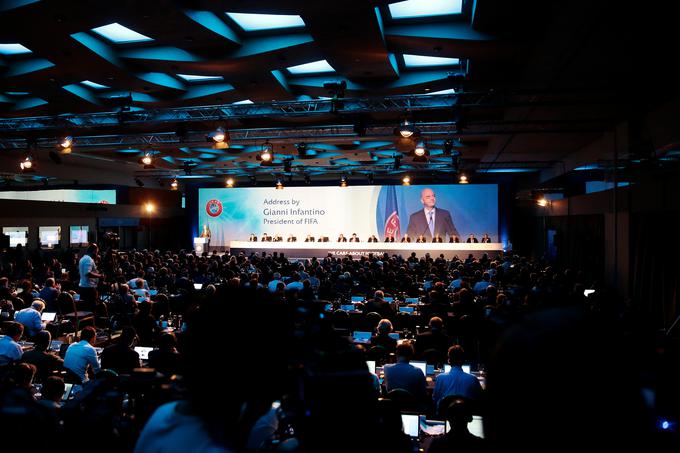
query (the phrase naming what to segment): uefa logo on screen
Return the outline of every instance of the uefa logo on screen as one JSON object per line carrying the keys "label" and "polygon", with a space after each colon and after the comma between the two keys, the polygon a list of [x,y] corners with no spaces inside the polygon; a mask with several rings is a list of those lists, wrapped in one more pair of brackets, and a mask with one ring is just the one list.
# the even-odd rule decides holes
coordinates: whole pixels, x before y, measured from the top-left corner
{"label": "uefa logo on screen", "polygon": [[219,200],[213,199],[206,203],[206,211],[208,215],[212,217],[216,217],[220,215],[222,213],[223,209],[222,203]]}

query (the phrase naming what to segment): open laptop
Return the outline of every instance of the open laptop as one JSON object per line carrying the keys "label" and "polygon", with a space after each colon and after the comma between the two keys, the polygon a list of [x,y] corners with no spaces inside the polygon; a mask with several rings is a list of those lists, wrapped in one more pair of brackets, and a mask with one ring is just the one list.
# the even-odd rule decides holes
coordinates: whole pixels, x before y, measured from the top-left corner
{"label": "open laptop", "polygon": [[355,310],[355,306],[352,304],[343,304],[339,307],[343,310],[348,311],[353,311]]}
{"label": "open laptop", "polygon": [[371,360],[367,360],[366,362],[369,372],[375,374],[376,362]]}
{"label": "open laptop", "polygon": [[351,296],[351,301],[354,302],[363,302],[364,298],[363,296]]}
{"label": "open laptop", "polygon": [[447,431],[447,423],[443,420],[431,420],[427,419],[426,415],[419,415],[419,427],[421,438],[429,436],[436,436],[445,434]]}
{"label": "open laptop", "polygon": [[65,389],[61,400],[62,402],[66,402],[69,398],[71,391],[72,393],[73,384],[71,383],[65,383]]}
{"label": "open laptop", "polygon": [[134,350],[138,353],[141,360],[148,360],[149,352],[153,350],[155,348],[151,347],[139,347],[139,346],[134,348]]}
{"label": "open laptop", "polygon": [[412,438],[419,438],[419,414],[406,414],[402,413],[401,416],[402,417],[403,431]]}
{"label": "open laptop", "polygon": [[333,311],[333,304],[329,303],[324,305],[324,311],[331,312],[329,311]]}
{"label": "open laptop", "polygon": [[203,285],[202,283],[194,283],[194,285],[193,285],[195,290],[200,290],[202,289]]}
{"label": "open laptop", "polygon": [[150,289],[149,292],[150,296],[156,296],[158,294],[158,290],[156,289]]}
{"label": "open laptop", "polygon": [[405,302],[408,304],[418,304],[419,302],[419,298],[415,297],[416,298],[405,298]]}
{"label": "open laptop", "polygon": [[424,376],[427,376],[427,365],[426,361],[410,361],[409,363],[413,366],[419,368],[422,372]]}
{"label": "open laptop", "polygon": [[49,350],[54,351],[60,351],[62,343],[64,342],[57,340],[51,340]]}
{"label": "open laptop", "polygon": [[354,331],[353,334],[353,342],[356,343],[369,343],[372,335],[371,332],[363,331]]}
{"label": "open laptop", "polygon": [[387,302],[389,302],[390,303],[394,301],[394,298],[393,297],[385,296],[383,299]]}
{"label": "open laptop", "polygon": [[401,306],[400,308],[399,306],[399,312],[410,313],[414,313],[414,307],[405,306]]}
{"label": "open laptop", "polygon": [[400,338],[400,336],[398,332],[392,332],[388,334],[389,337],[395,339],[395,340],[399,340]]}
{"label": "open laptop", "polygon": [[55,312],[43,312],[41,315],[41,320],[47,322],[53,322],[56,318],[57,313]]}

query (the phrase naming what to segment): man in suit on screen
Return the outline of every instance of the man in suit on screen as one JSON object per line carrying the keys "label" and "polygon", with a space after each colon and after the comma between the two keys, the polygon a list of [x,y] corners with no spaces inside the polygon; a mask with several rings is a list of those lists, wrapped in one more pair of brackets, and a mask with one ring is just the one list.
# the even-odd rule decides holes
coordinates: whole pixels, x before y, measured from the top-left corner
{"label": "man in suit on screen", "polygon": [[436,201],[436,197],[434,191],[429,188],[424,188],[421,193],[421,202],[424,208],[410,215],[407,231],[408,235],[414,237],[424,236],[425,240],[430,242],[433,237],[439,236],[443,237],[447,236],[458,236],[459,234],[453,223],[450,212],[441,208],[435,207]]}

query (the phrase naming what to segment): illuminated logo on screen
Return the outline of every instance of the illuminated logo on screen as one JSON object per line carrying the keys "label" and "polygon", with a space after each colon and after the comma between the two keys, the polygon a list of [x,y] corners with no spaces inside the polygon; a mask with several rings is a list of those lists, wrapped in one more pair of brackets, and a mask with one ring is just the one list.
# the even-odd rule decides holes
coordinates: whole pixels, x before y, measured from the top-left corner
{"label": "illuminated logo on screen", "polygon": [[222,203],[218,200],[214,199],[210,200],[206,203],[206,211],[208,215],[212,217],[216,217],[220,215],[222,213],[223,209]]}

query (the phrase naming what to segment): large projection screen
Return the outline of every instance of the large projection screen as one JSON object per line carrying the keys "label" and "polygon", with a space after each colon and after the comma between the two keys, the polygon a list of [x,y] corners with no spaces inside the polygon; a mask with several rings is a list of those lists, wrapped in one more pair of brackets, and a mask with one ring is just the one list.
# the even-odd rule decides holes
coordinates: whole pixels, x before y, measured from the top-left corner
{"label": "large projection screen", "polygon": [[[354,232],[363,243],[373,234],[382,242],[388,231],[393,231],[398,242],[407,231],[411,215],[424,212],[421,197],[423,190],[430,189],[434,192],[438,218],[442,220],[447,210],[463,243],[471,232],[479,239],[486,233],[491,237],[491,242],[500,242],[498,234],[498,186],[493,184],[477,185],[375,186],[331,187],[288,187],[282,190],[272,188],[199,188],[198,231],[202,231],[205,224],[210,230],[210,243],[214,246],[226,246],[231,241],[245,241],[253,233],[260,238],[265,233],[271,236],[281,235],[284,241],[291,234],[302,242],[308,234],[315,237],[326,236],[334,242],[340,233],[349,238]],[[423,234],[421,221],[415,231]]]}

